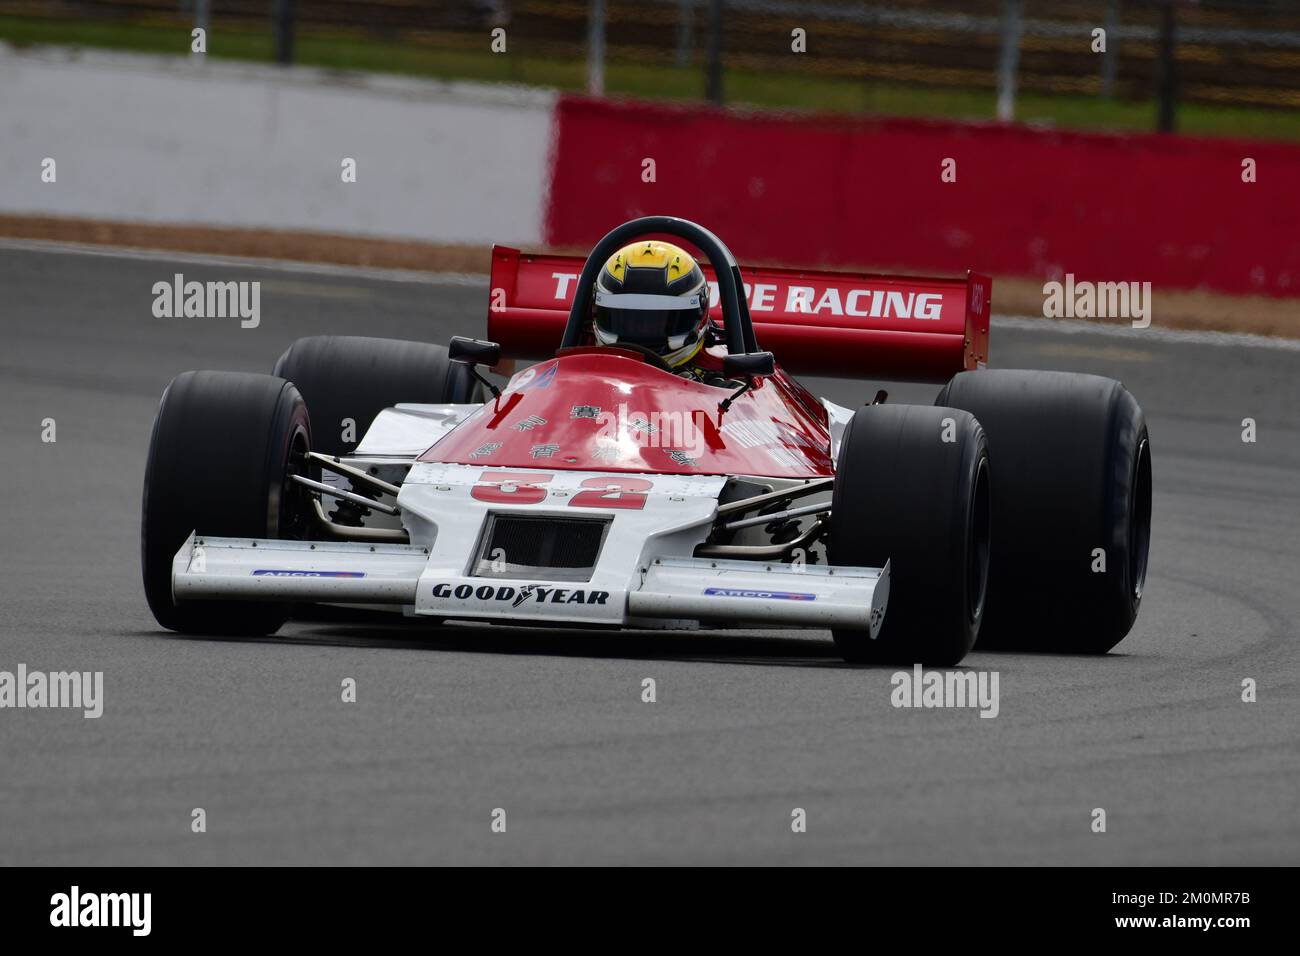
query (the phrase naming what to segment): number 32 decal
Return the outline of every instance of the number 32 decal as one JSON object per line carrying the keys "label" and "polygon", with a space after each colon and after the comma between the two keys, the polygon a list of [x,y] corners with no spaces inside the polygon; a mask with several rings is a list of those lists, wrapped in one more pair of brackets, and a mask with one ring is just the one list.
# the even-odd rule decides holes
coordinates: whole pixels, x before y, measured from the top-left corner
{"label": "number 32 decal", "polygon": [[[613,476],[601,476],[584,479],[580,484],[582,490],[569,499],[569,507],[642,510],[645,506],[648,492],[653,488],[653,482],[644,478]],[[485,471],[471,491],[472,498],[488,503],[525,505],[541,503],[548,496],[545,484],[554,478],[554,474],[541,474],[532,472]]]}

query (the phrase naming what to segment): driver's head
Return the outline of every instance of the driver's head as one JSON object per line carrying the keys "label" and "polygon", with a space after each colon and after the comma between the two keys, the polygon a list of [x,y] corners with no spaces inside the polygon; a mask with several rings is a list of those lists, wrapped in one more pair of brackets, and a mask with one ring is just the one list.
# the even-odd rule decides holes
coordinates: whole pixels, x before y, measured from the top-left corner
{"label": "driver's head", "polygon": [[603,345],[633,344],[657,352],[671,368],[683,365],[694,357],[703,346],[708,319],[709,290],[703,272],[689,253],[673,244],[656,241],[642,241],[621,248],[605,264],[596,280],[594,329],[596,340]]}

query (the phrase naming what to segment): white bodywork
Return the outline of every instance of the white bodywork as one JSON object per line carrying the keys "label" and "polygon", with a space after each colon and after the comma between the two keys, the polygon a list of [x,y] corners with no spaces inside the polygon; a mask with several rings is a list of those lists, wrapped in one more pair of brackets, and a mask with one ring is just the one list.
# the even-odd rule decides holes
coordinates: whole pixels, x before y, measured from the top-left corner
{"label": "white bodywork", "polygon": [[[878,635],[888,598],[889,570],[694,557],[713,527],[726,477],[700,475],[630,475],[543,469],[508,468],[514,480],[496,480],[500,467],[413,461],[478,406],[403,405],[381,412],[348,462],[362,468],[405,471],[395,503],[402,514],[381,524],[406,528],[410,544],[253,540],[191,536],[172,562],[175,599],[273,600],[385,606],[426,617],[622,627],[696,627],[705,622],[857,629]],[[595,565],[585,580],[548,580],[545,569],[529,569],[525,575],[483,574],[485,525],[490,515],[515,515],[545,519],[599,518],[608,521]],[[617,486],[631,477],[651,485],[625,501]],[[327,474],[325,480],[346,490],[348,480]],[[780,486],[781,480],[755,478],[754,482]],[[530,486],[530,474],[550,476]]]}

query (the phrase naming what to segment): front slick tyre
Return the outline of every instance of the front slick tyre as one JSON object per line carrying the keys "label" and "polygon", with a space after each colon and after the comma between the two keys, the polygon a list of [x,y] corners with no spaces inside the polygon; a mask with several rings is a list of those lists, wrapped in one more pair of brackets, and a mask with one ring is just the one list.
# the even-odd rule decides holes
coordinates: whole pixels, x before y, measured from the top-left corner
{"label": "front slick tyre", "polygon": [[831,565],[879,567],[890,561],[890,592],[881,632],[873,642],[866,630],[834,630],[834,641],[845,659],[854,662],[952,666],[961,661],[974,645],[979,632],[989,569],[990,487],[987,445],[980,424],[971,414],[956,409],[901,405],[872,405],[858,410],[845,432],[837,464],[828,550]]}
{"label": "front slick tyre", "polygon": [[185,634],[234,635],[263,635],[275,632],[287,620],[291,605],[278,603],[207,601],[173,602],[171,581],[173,557],[190,535],[265,539],[303,537],[306,519],[305,494],[287,478],[291,470],[302,469],[311,438],[305,403],[292,383],[268,375],[191,370],[176,377],[164,393],[153,428],[144,481],[141,535],[144,589],[150,609],[161,626]]}

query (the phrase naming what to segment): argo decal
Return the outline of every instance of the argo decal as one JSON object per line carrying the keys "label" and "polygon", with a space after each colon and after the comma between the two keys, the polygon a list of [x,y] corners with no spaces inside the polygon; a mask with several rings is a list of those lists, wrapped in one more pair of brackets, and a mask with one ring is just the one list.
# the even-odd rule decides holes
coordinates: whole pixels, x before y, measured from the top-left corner
{"label": "argo decal", "polygon": [[517,608],[526,603],[605,605],[610,596],[608,591],[601,590],[577,589],[549,587],[538,584],[530,584],[517,587],[506,585],[502,586],[461,584],[453,586],[447,583],[439,583],[433,586],[432,597],[443,599],[508,602],[511,608]]}
{"label": "argo decal", "polygon": [[364,578],[366,573],[355,571],[323,571],[276,569],[256,569],[250,572],[251,576],[294,577],[348,578]]}
{"label": "argo decal", "polygon": [[800,601],[816,601],[816,595],[807,593],[709,587],[702,592],[707,596],[736,597],[767,600],[772,599]]}

